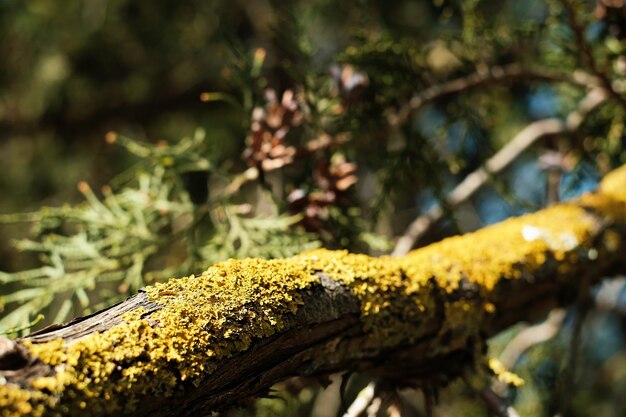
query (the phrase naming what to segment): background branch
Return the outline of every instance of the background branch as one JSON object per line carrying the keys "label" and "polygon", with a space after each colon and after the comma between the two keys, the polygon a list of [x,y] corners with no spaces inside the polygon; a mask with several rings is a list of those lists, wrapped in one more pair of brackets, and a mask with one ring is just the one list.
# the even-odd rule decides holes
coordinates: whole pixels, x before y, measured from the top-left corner
{"label": "background branch", "polygon": [[[511,163],[538,140],[545,137],[560,134],[571,134],[577,131],[587,115],[607,98],[607,94],[603,88],[594,88],[583,98],[577,109],[568,115],[565,121],[553,118],[536,121],[528,125],[492,157],[485,162],[484,166],[471,173],[448,194],[445,203],[448,207],[454,207],[466,201],[488,181],[491,175],[499,173]],[[430,228],[443,219],[444,212],[441,204],[435,204],[428,211],[411,222],[406,231],[398,240],[392,253],[393,256],[401,256],[409,252],[416,243]]]}
{"label": "background branch", "polygon": [[560,0],[567,14],[569,25],[573,33],[577,51],[579,52],[582,62],[600,82],[600,84],[607,92],[609,96],[621,106],[626,108],[626,98],[621,94],[624,89],[612,81],[607,73],[599,68],[598,64],[593,54],[591,45],[586,41],[585,36],[586,27],[579,20],[577,11],[570,0]]}
{"label": "background branch", "polygon": [[410,101],[397,112],[388,116],[388,122],[393,127],[404,125],[411,117],[415,113],[425,106],[440,99],[479,87],[494,84],[511,82],[517,80],[530,80],[539,81],[562,82],[585,88],[593,88],[601,85],[601,81],[597,76],[589,74],[581,70],[576,70],[570,74],[566,74],[544,69],[535,69],[523,68],[518,62],[504,66],[493,66],[460,78],[434,85],[421,91],[413,96]]}

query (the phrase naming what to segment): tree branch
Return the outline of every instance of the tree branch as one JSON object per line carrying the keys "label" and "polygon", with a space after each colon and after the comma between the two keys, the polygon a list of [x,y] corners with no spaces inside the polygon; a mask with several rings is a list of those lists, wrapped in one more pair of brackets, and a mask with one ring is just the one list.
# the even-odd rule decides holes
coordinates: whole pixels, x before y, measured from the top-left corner
{"label": "tree branch", "polygon": [[582,59],[584,64],[599,81],[601,85],[612,99],[616,101],[621,106],[626,108],[626,98],[621,94],[623,87],[616,86],[611,80],[607,74],[599,68],[596,60],[593,54],[591,46],[585,39],[585,33],[586,29],[584,25],[579,21],[577,12],[570,0],[559,0],[567,13],[569,25],[573,33],[577,51]]}
{"label": "tree branch", "polygon": [[392,128],[403,125],[415,113],[425,106],[440,99],[479,87],[487,85],[509,82],[522,79],[540,81],[563,82],[589,89],[601,86],[602,82],[597,76],[589,74],[581,70],[576,70],[570,74],[566,74],[544,69],[535,69],[523,68],[518,62],[503,66],[495,66],[482,71],[478,71],[467,76],[456,79],[432,86],[421,91],[413,96],[410,101],[397,112],[388,116],[388,121]]}
{"label": "tree branch", "polygon": [[[600,104],[606,100],[607,96],[604,89],[596,88],[590,91],[580,103],[577,109],[568,115],[565,121],[555,118],[540,120],[529,124],[491,158],[487,160],[484,166],[471,173],[448,194],[445,204],[450,207],[454,207],[466,201],[488,181],[491,175],[499,173],[504,169],[539,139],[559,134],[571,134],[577,131],[587,115]],[[444,213],[441,204],[436,204],[425,213],[411,222],[406,231],[398,240],[391,256],[401,256],[409,252],[415,244],[430,228],[443,219]]]}
{"label": "tree branch", "polygon": [[559,205],[420,249],[400,258],[375,258],[338,251],[314,250],[285,260],[231,260],[212,266],[200,276],[177,279],[150,287],[113,308],[13,341],[0,342],[0,408],[5,416],[103,416],[107,415],[160,416],[194,416],[236,405],[246,398],[262,396],[273,384],[294,375],[317,376],[346,370],[364,372],[397,385],[443,384],[476,364],[486,338],[516,322],[536,318],[555,306],[575,300],[581,280],[597,281],[608,274],[626,271],[623,258],[626,244],[626,166],[605,177],[598,193],[585,195],[572,203]]}

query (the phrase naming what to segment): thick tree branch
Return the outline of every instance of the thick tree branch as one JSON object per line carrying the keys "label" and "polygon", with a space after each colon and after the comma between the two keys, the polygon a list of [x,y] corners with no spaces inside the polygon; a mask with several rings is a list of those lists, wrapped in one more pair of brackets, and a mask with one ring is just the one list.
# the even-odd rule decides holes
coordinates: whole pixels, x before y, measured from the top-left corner
{"label": "thick tree branch", "polygon": [[626,166],[604,178],[600,192],[523,217],[512,219],[474,233],[449,239],[398,258],[377,258],[322,250],[310,251],[289,259],[267,261],[257,259],[233,260],[214,265],[200,276],[177,279],[151,287],[120,304],[86,318],[46,329],[23,339],[0,342],[0,408],[3,416],[102,416],[106,415],[201,416],[263,394],[275,383],[294,375],[316,376],[345,370],[366,372],[382,380],[400,385],[441,385],[477,364],[485,338],[519,321],[536,318],[555,306],[573,301],[582,283],[599,281],[604,275],[626,270],[623,258],[626,242]]}

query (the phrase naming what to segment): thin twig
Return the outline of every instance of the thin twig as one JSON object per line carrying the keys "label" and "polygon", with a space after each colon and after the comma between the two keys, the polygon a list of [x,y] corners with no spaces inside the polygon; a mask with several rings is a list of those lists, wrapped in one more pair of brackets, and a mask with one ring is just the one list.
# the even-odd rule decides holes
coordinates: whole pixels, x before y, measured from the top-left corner
{"label": "thin twig", "polygon": [[551,339],[557,334],[561,327],[566,315],[564,309],[553,309],[550,313],[545,321],[539,324],[528,327],[517,334],[507,345],[500,355],[499,360],[507,369],[512,369],[515,365],[523,353],[533,346]]}
{"label": "thin twig", "polygon": [[426,105],[443,98],[482,86],[492,84],[504,83],[520,79],[529,79],[538,81],[565,82],[585,88],[593,88],[602,85],[601,80],[581,70],[574,71],[570,74],[565,74],[545,69],[532,69],[524,68],[518,63],[492,67],[483,71],[479,71],[463,77],[429,87],[414,95],[408,103],[399,109],[399,111],[388,116],[388,122],[392,128],[403,125],[413,114]]}
{"label": "thin twig", "polygon": [[[480,168],[470,174],[449,193],[445,201],[445,206],[454,207],[466,201],[489,180],[491,175],[498,173],[507,167],[527,149],[538,140],[544,137],[560,134],[570,134],[577,131],[587,115],[607,98],[607,94],[604,88],[596,87],[589,92],[581,101],[577,109],[570,113],[565,121],[555,118],[551,118],[537,121],[528,125]],[[401,256],[409,252],[416,242],[435,224],[443,218],[444,212],[441,204],[436,204],[425,213],[414,220],[408,227],[405,233],[399,238],[391,256]]]}
{"label": "thin twig", "polygon": [[590,310],[588,303],[582,303],[578,305],[577,314],[574,325],[573,333],[570,341],[569,354],[566,367],[563,371],[561,378],[561,394],[559,403],[560,415],[567,415],[568,410],[576,383],[578,365],[580,361],[580,348],[582,332],[582,328],[584,321]]}
{"label": "thin twig", "polygon": [[467,367],[463,376],[464,383],[477,395],[481,398],[490,412],[497,417],[519,417],[519,415],[507,398],[499,395],[492,390],[489,380],[485,374],[477,373],[476,369]]}
{"label": "thin twig", "polygon": [[246,170],[242,173],[235,177],[230,183],[223,191],[223,196],[231,196],[237,192],[242,186],[251,181],[258,179],[260,174],[259,170],[255,167],[251,167]]}
{"label": "thin twig", "polygon": [[368,385],[359,392],[357,396],[343,416],[344,417],[357,417],[363,413],[373,401],[375,397],[376,391],[376,381],[371,381]]}
{"label": "thin twig", "polygon": [[367,408],[367,417],[376,417],[381,407],[383,402],[381,397],[375,397],[371,402],[371,403]]}
{"label": "thin twig", "polygon": [[602,87],[609,93],[610,97],[619,103],[622,107],[626,108],[626,99],[616,87],[607,74],[600,69],[593,55],[591,46],[585,38],[586,27],[579,21],[577,12],[570,0],[559,0],[567,13],[569,26],[572,30],[577,50],[582,58],[583,63],[600,82]]}
{"label": "thin twig", "polygon": [[[513,369],[518,360],[527,350],[536,345],[552,339],[560,330],[567,314],[564,309],[553,309],[544,322],[526,328],[519,332],[507,345],[500,355],[499,360],[506,369]],[[496,380],[492,385],[493,391],[499,395],[504,395],[509,387],[504,383]]]}
{"label": "thin twig", "polygon": [[622,306],[621,307],[619,301],[621,293],[626,285],[626,277],[622,276],[609,280],[604,280],[601,284],[594,298],[595,306],[596,308],[604,310],[614,310],[619,314],[624,315],[626,312]]}
{"label": "thin twig", "polygon": [[396,403],[393,403],[387,407],[387,413],[389,417],[402,417],[400,410],[400,409]]}
{"label": "thin twig", "polygon": [[565,416],[571,403],[571,399],[576,385],[578,366],[580,362],[583,324],[594,304],[594,300],[590,293],[590,283],[589,274],[582,279],[579,291],[579,299],[576,308],[576,314],[569,349],[569,355],[567,359],[567,364],[561,375],[561,383],[559,407],[559,414]]}
{"label": "thin twig", "polygon": [[519,415],[515,409],[505,398],[501,397],[494,392],[488,385],[487,387],[480,391],[480,396],[483,401],[486,405],[489,410],[497,417],[519,417]]}

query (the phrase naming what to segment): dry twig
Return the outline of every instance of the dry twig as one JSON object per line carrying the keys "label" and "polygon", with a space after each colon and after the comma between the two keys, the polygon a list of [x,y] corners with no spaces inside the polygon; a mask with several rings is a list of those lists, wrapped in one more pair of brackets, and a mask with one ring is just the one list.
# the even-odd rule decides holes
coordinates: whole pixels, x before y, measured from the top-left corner
{"label": "dry twig", "polygon": [[513,406],[505,399],[496,394],[490,387],[487,387],[480,392],[480,396],[483,401],[491,412],[497,417],[519,417],[519,415]]}
{"label": "dry twig", "polygon": [[553,309],[550,313],[547,319],[542,323],[528,327],[517,334],[508,344],[500,355],[499,360],[507,369],[512,369],[523,353],[533,346],[548,340],[554,337],[558,333],[565,318],[566,314],[564,309]]}
{"label": "dry twig", "polygon": [[600,82],[600,85],[608,92],[609,96],[623,107],[626,108],[626,99],[622,94],[623,86],[612,81],[607,73],[601,70],[593,54],[591,46],[585,38],[586,27],[579,21],[577,12],[570,0],[559,0],[567,13],[569,25],[573,33],[577,53],[580,53],[583,63]]}
{"label": "dry twig", "polygon": [[409,120],[412,115],[428,104],[443,98],[479,87],[492,84],[504,83],[522,79],[539,81],[564,82],[584,88],[591,88],[601,86],[602,82],[597,76],[591,75],[581,70],[576,70],[570,74],[566,74],[544,69],[532,69],[524,68],[518,63],[492,67],[484,70],[480,70],[467,76],[432,86],[421,91],[413,96],[410,101],[397,112],[388,116],[388,122],[392,128],[401,126]]}
{"label": "dry twig", "polygon": [[[565,121],[555,118],[551,118],[537,121],[528,125],[480,168],[470,174],[449,193],[444,204],[450,207],[456,206],[466,201],[488,181],[491,175],[498,173],[507,167],[527,149],[538,140],[544,137],[560,134],[571,134],[577,131],[588,114],[599,105],[606,100],[607,96],[605,89],[597,87],[589,92],[580,103],[577,109],[568,115]],[[444,215],[442,205],[436,204],[425,213],[414,220],[409,226],[404,234],[399,238],[391,256],[401,256],[409,252],[415,244],[431,227],[442,219]]]}
{"label": "dry twig", "polygon": [[359,392],[357,396],[343,416],[344,417],[357,417],[367,410],[370,405],[372,404],[375,399],[376,389],[376,381],[371,381],[368,385]]}

